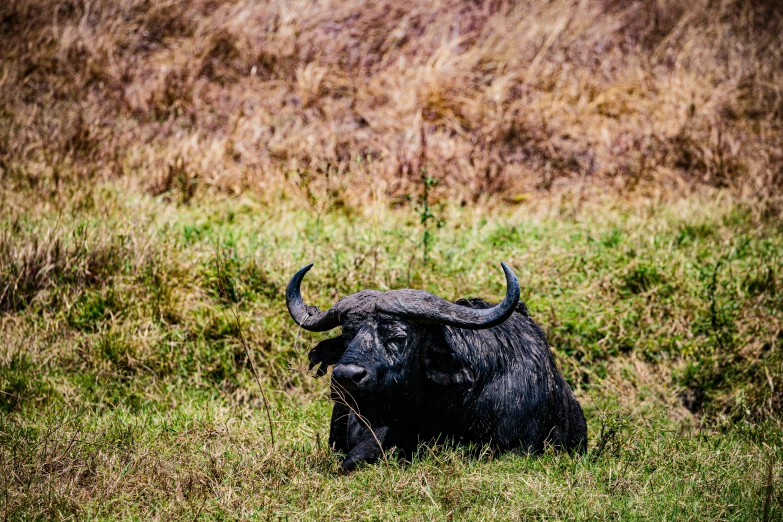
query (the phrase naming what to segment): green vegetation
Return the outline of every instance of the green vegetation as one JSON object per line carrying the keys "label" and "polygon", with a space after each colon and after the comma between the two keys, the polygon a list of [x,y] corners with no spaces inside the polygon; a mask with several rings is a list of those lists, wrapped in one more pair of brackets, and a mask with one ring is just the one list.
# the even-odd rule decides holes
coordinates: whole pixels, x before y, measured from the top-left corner
{"label": "green vegetation", "polygon": [[[422,225],[416,206],[347,212],[338,205],[317,213],[291,201],[272,207],[248,197],[225,199],[212,196],[180,205],[124,191],[111,184],[84,191],[70,199],[6,192],[0,218],[4,232],[0,245],[0,337],[0,451],[3,480],[0,502],[9,519],[50,518],[330,518],[489,519],[493,518],[753,520],[781,518],[783,373],[783,226],[752,205],[726,196],[624,206],[612,202],[590,203],[575,210],[567,197],[527,207],[436,207],[444,226],[429,229],[428,262],[422,262]],[[500,260],[510,263],[523,283],[523,299],[548,334],[559,365],[585,407],[592,441],[586,456],[468,455],[465,448],[428,447],[411,463],[390,460],[343,477],[326,445],[330,409],[326,382],[306,372],[306,350],[323,336],[297,330],[284,308],[283,291],[290,274],[309,261],[317,265],[303,288],[308,300],[323,307],[360,288],[421,287],[449,298],[503,295]],[[261,391],[248,366],[251,353],[271,407],[276,443],[272,446]]]}

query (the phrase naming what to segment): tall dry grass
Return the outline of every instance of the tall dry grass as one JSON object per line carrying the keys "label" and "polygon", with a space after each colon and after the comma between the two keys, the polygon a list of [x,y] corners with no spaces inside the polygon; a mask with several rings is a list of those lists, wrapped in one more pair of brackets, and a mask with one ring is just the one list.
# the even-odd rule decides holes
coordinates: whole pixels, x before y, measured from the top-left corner
{"label": "tall dry grass", "polygon": [[550,2],[459,1],[411,2],[247,1],[17,0],[0,5],[0,172],[4,182],[56,190],[70,177],[120,177],[156,195],[180,186],[185,200],[203,186],[276,195],[294,185],[316,195],[353,200],[370,196],[398,197],[412,191],[423,167],[442,181],[436,190],[458,202],[495,194],[521,201],[530,193],[577,186],[621,191],[689,189],[702,184],[731,188],[747,195],[773,196],[783,181],[783,18],[774,1],[700,0],[685,3],[671,0],[554,0]]}

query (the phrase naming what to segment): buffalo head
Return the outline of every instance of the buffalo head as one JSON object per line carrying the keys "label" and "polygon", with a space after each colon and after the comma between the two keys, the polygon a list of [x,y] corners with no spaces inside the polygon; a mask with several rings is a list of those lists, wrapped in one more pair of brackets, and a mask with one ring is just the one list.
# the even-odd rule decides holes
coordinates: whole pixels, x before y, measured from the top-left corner
{"label": "buffalo head", "polygon": [[342,298],[331,309],[324,311],[304,303],[300,291],[301,280],[313,264],[304,267],[293,276],[286,289],[286,301],[290,314],[298,325],[309,331],[322,332],[341,326],[342,334],[338,337],[322,341],[309,354],[311,368],[320,365],[318,372],[321,376],[329,365],[334,365],[332,380],[353,395],[406,395],[417,389],[421,381],[426,378],[439,384],[459,384],[473,381],[473,373],[458,354],[449,351],[442,338],[443,327],[470,329],[484,329],[499,325],[511,316],[519,300],[520,290],[516,276],[506,264],[501,263],[507,282],[506,295],[502,302],[494,307],[476,308],[453,303],[425,291],[404,289],[385,292],[364,290]]}

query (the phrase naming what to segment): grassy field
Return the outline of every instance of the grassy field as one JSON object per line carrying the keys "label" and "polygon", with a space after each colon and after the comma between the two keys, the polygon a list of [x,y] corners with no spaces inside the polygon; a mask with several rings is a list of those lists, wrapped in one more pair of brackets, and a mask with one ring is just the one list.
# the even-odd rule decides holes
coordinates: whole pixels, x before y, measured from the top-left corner
{"label": "grassy field", "polygon": [[[14,0],[0,3],[0,511],[4,520],[63,519],[464,519],[783,520],[783,16],[776,0],[681,0],[416,1]],[[444,446],[424,447],[411,463],[391,454],[385,461],[344,477],[327,447],[329,408],[327,384],[306,371],[307,350],[323,337],[297,329],[284,307],[283,288],[297,268],[315,262],[303,288],[306,301],[324,307],[359,289],[421,288],[451,299],[476,296],[498,301],[505,289],[499,262],[508,262],[520,277],[523,299],[547,335],[558,363],[586,411],[591,442],[586,456],[546,454],[535,458]]]}
{"label": "grassy field", "polygon": [[[432,207],[426,263],[421,207],[368,206],[359,213],[337,206],[316,214],[302,201],[269,206],[251,198],[204,197],[190,206],[131,192],[116,184],[104,184],[53,197],[40,197],[20,189],[3,192],[0,247],[0,372],[1,510],[9,520],[38,518],[349,519],[468,519],[779,520],[781,516],[783,331],[782,280],[783,226],[725,192],[662,204],[651,200],[622,205],[613,199],[576,206],[567,198],[518,207]],[[411,463],[389,460],[344,477],[326,446],[330,410],[326,382],[306,372],[306,352],[320,336],[296,329],[284,306],[283,290],[290,274],[309,261],[316,265],[303,290],[308,301],[327,307],[340,296],[364,288],[421,287],[452,299],[472,295],[498,299],[503,293],[502,259],[516,270],[533,317],[545,328],[559,364],[586,410],[591,442],[586,456],[546,455],[536,458],[482,452],[481,458],[469,457],[464,448],[425,447]],[[259,387],[248,366],[251,354],[272,410],[273,445]]]}

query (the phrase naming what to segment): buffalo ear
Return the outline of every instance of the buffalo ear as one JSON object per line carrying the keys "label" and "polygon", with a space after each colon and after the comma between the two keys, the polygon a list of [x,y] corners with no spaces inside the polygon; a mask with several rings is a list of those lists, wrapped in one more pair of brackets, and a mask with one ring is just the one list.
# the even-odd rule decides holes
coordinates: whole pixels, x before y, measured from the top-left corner
{"label": "buffalo ear", "polygon": [[345,350],[345,339],[341,336],[327,339],[320,342],[308,352],[309,365],[309,371],[320,364],[316,370],[316,375],[319,377],[325,374],[328,367],[337,363]]}
{"label": "buffalo ear", "polygon": [[475,375],[469,364],[464,358],[453,352],[447,352],[433,351],[425,355],[424,362],[424,368],[427,378],[441,385],[449,385],[454,384],[461,385],[474,383]]}

